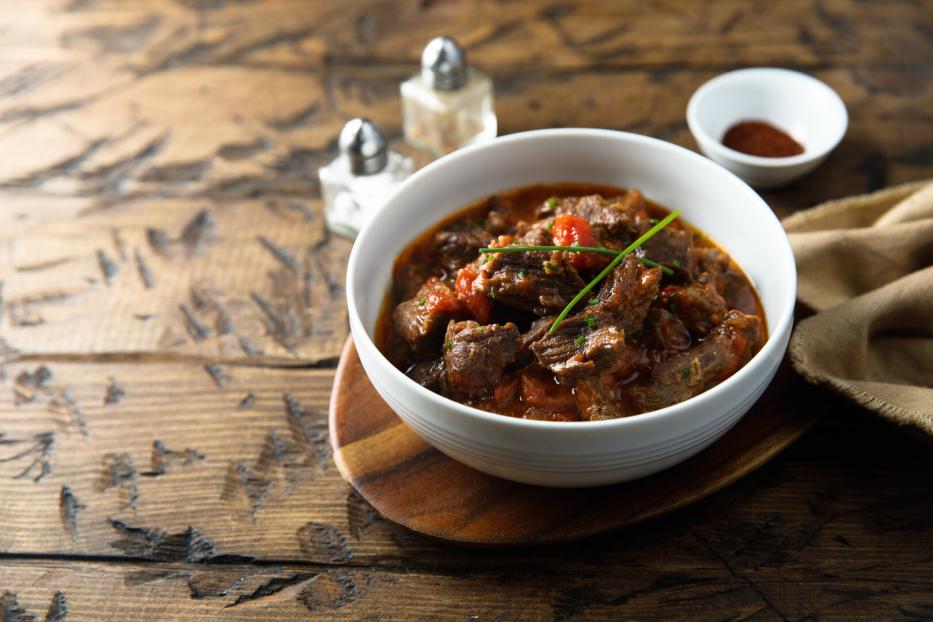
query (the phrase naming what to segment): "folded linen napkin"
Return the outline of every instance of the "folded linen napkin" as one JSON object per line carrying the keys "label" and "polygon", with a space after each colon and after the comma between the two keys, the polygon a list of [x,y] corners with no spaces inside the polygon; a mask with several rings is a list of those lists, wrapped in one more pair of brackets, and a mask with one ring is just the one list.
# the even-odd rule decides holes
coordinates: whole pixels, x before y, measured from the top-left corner
{"label": "folded linen napkin", "polygon": [[782,221],[794,250],[798,271],[798,299],[817,313],[799,323],[790,342],[790,355],[795,368],[811,382],[826,385],[898,424],[914,426],[933,436],[933,180],[900,186],[875,193],[832,201],[794,215]]}

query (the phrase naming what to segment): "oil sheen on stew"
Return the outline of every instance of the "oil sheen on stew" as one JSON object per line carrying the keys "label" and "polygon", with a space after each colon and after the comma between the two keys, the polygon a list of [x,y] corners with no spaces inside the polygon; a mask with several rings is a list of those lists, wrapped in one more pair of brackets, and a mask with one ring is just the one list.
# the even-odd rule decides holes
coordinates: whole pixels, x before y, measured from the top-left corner
{"label": "oil sheen on stew", "polygon": [[[577,306],[552,335],[547,331],[563,308],[613,258],[609,255],[556,251],[480,254],[480,247],[513,245],[580,245],[622,249],[669,212],[634,190],[584,184],[535,185],[501,193],[466,207],[412,241],[394,263],[393,282],[377,326],[376,344],[394,365],[426,388],[468,405],[509,416],[550,421],[598,420],[630,416],[684,401],[720,383],[746,364],[768,338],[764,314],[754,288],[738,265],[710,239],[678,218],[623,261]],[[644,264],[642,258],[667,266],[672,275]]]}

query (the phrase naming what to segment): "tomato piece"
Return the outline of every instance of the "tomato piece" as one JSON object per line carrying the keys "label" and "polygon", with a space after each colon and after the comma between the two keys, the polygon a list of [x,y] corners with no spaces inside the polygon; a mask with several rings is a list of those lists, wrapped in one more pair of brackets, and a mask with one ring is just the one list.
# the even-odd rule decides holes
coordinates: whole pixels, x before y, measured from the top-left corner
{"label": "tomato piece", "polygon": [[569,386],[557,384],[547,375],[532,370],[528,370],[521,373],[521,396],[523,404],[529,407],[535,407],[563,411],[572,410],[575,406],[575,399]]}
{"label": "tomato piece", "polygon": [[424,305],[431,313],[448,313],[455,314],[463,312],[463,305],[458,299],[455,293],[437,277],[431,277],[425,285],[429,292],[424,299]]}
{"label": "tomato piece", "polygon": [[747,338],[738,331],[734,331],[730,345],[731,349],[736,356],[736,360],[742,360],[742,358],[749,350],[749,346]]}
{"label": "tomato piece", "polygon": [[476,281],[479,274],[479,270],[476,265],[471,263],[462,268],[458,273],[455,282],[456,298],[466,308],[476,321],[482,324],[490,323],[493,307],[493,301],[482,291],[476,288]]}
{"label": "tomato piece", "polygon": [[500,406],[507,406],[517,399],[519,388],[519,381],[518,377],[513,377],[503,381],[493,388],[493,397],[496,404]]}
{"label": "tomato piece", "polygon": [[555,219],[552,232],[556,245],[569,246],[575,243],[581,246],[595,246],[593,235],[588,221],[579,216],[567,213],[558,215]]}
{"label": "tomato piece", "polygon": [[[596,245],[589,222],[581,217],[573,214],[560,214],[555,219],[552,230],[552,234],[556,245],[563,246],[579,246],[592,247]],[[601,264],[598,255],[587,253],[569,253],[569,263],[578,270],[584,270],[591,269]]]}

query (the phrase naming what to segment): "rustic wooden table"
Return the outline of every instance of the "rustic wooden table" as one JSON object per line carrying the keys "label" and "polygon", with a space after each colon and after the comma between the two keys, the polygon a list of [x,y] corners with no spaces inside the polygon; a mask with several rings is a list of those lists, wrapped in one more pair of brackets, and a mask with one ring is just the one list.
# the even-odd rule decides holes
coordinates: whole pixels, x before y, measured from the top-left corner
{"label": "rustic wooden table", "polygon": [[553,126],[596,126],[636,131],[695,148],[683,117],[693,89],[716,74],[739,66],[778,65],[803,69],[835,87],[850,108],[851,129],[834,156],[811,177],[765,197],[780,216],[827,199],[933,176],[933,6],[927,1],[884,3],[826,1],[625,4],[417,1],[349,3],[337,0],[4,0],[0,5],[0,378],[0,620],[427,619],[459,620],[700,619],[933,618],[933,459],[930,447],[842,402],[788,452],[734,486],[674,515],[578,544],[534,550],[464,550],[424,539],[380,519],[340,478],[330,458],[325,415],[336,359],[347,334],[342,278],[350,243],[324,233],[314,170],[332,156],[338,130],[350,116],[368,115],[399,136],[398,83],[414,71],[422,45],[434,34],[450,33],[467,45],[471,58],[495,77],[501,133]]}

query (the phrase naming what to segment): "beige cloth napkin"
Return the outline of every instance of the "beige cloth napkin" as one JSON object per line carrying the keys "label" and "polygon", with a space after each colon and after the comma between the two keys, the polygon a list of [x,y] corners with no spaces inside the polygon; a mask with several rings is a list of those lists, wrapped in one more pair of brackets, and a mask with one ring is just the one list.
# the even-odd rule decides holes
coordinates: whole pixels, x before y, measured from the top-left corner
{"label": "beige cloth napkin", "polygon": [[790,354],[794,367],[810,381],[830,387],[898,424],[915,426],[933,436],[933,180],[899,186],[876,193],[832,201],[784,219],[798,267],[798,299],[817,312],[799,323],[791,339]]}

